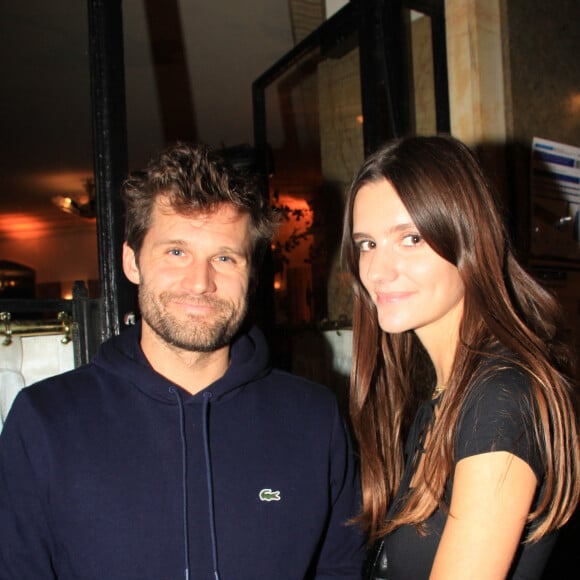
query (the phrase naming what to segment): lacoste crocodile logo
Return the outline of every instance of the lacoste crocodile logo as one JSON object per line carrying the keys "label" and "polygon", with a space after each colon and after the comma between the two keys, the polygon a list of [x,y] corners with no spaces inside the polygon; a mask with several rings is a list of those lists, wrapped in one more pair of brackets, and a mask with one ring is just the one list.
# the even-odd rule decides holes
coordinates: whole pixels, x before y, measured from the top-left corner
{"label": "lacoste crocodile logo", "polygon": [[268,502],[272,501],[280,501],[281,499],[280,495],[280,491],[273,491],[269,488],[266,488],[259,491],[259,500]]}

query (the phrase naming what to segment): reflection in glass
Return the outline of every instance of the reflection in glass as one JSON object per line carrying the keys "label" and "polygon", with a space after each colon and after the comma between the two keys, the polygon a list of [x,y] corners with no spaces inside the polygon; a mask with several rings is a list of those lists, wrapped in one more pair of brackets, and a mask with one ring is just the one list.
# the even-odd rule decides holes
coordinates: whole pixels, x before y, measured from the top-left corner
{"label": "reflection in glass", "polygon": [[350,41],[342,51],[334,51],[332,55],[323,55],[317,50],[311,52],[266,89],[269,143],[273,154],[273,172],[269,182],[271,202],[283,213],[284,221],[273,246],[275,270],[276,323],[297,327],[311,324],[348,325],[350,317],[350,288],[340,273],[338,249],[346,189],[363,156],[362,127],[358,49]]}
{"label": "reflection in glass", "polygon": [[409,80],[409,93],[411,102],[410,111],[413,118],[413,133],[420,135],[432,135],[436,133],[436,116],[434,74],[434,64],[432,42],[431,18],[425,14],[412,10],[404,10],[404,18],[408,24],[409,36],[409,68],[411,72]]}
{"label": "reflection in glass", "polygon": [[84,280],[89,288],[95,289],[98,276],[96,224],[92,215],[66,213],[52,202],[54,197],[67,197],[79,204],[89,203],[86,183],[93,178],[87,16],[87,2],[60,3],[11,3],[10,10],[3,10],[3,24],[0,42],[0,61],[3,73],[0,119],[2,133],[0,163],[0,259],[22,265],[35,272],[35,283],[20,295],[15,288],[12,297],[35,298],[68,298],[75,280]]}

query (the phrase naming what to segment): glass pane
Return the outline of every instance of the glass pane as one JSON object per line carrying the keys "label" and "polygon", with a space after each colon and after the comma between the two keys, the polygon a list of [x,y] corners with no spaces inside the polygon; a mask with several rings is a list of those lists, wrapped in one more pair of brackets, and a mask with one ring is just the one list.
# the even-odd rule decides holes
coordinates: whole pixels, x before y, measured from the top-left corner
{"label": "glass pane", "polygon": [[[10,3],[3,12],[3,31],[0,37],[0,65],[3,72],[0,102],[0,130],[2,135],[0,161],[0,257],[4,266],[0,272],[0,298],[70,298],[73,281],[84,280],[92,296],[97,294],[98,267],[96,228],[92,199],[93,177],[87,18],[87,2],[69,2],[66,6],[50,3],[24,3]],[[13,273],[29,272],[25,278]]]}
{"label": "glass pane", "polygon": [[434,62],[432,46],[432,25],[430,16],[414,10],[404,10],[405,18],[408,24],[409,36],[409,57],[412,74],[409,80],[410,88],[409,94],[411,98],[411,114],[413,118],[414,133],[420,135],[431,135],[436,133],[436,115],[434,81]]}
{"label": "glass pane", "polygon": [[347,188],[363,158],[363,142],[358,47],[349,47],[328,57],[317,51],[308,54],[266,90],[268,140],[273,154],[273,174],[270,179],[271,202],[283,211],[285,219],[274,245],[276,315],[278,324],[297,328],[310,326],[345,327],[350,325],[351,300],[350,287],[340,270],[339,251],[343,212]]}

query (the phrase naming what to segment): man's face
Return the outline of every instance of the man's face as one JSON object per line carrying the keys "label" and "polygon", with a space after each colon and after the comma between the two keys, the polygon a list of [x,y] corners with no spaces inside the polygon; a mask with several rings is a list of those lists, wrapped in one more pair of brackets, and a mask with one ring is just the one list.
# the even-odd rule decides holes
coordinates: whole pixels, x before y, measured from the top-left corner
{"label": "man's face", "polygon": [[152,332],[166,344],[191,352],[212,352],[228,345],[240,326],[247,312],[251,247],[248,215],[227,204],[210,213],[178,214],[160,199],[157,200],[153,210],[150,227],[146,235],[137,261],[134,252],[125,243],[123,251],[123,261],[125,273],[131,282],[139,285],[139,302],[143,324],[143,333]]}

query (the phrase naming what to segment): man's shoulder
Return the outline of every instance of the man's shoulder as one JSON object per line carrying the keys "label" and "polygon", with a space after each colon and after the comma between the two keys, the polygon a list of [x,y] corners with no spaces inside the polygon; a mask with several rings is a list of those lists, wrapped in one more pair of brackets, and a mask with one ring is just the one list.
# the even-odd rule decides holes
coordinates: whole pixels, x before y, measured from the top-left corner
{"label": "man's shoulder", "polygon": [[70,384],[77,384],[81,381],[89,381],[90,383],[92,377],[96,378],[99,373],[99,369],[93,363],[89,363],[49,377],[47,377],[30,385],[26,389],[32,392],[38,391],[41,389],[56,389],[63,388]]}
{"label": "man's shoulder", "polygon": [[275,368],[253,384],[263,401],[272,406],[285,408],[289,412],[294,411],[304,415],[309,413],[316,414],[322,413],[334,415],[338,407],[338,401],[336,393],[328,386],[299,375],[283,370]]}
{"label": "man's shoulder", "polygon": [[323,399],[333,399],[333,393],[330,387],[326,385],[308,378],[279,368],[273,368],[267,377],[266,381],[275,385],[277,390],[282,390],[297,393],[306,394],[315,397],[319,397]]}
{"label": "man's shoulder", "polygon": [[41,380],[23,388],[17,397],[33,407],[50,408],[57,408],[74,402],[78,405],[79,401],[83,399],[90,401],[92,392],[103,384],[102,370],[90,363],[79,367]]}

